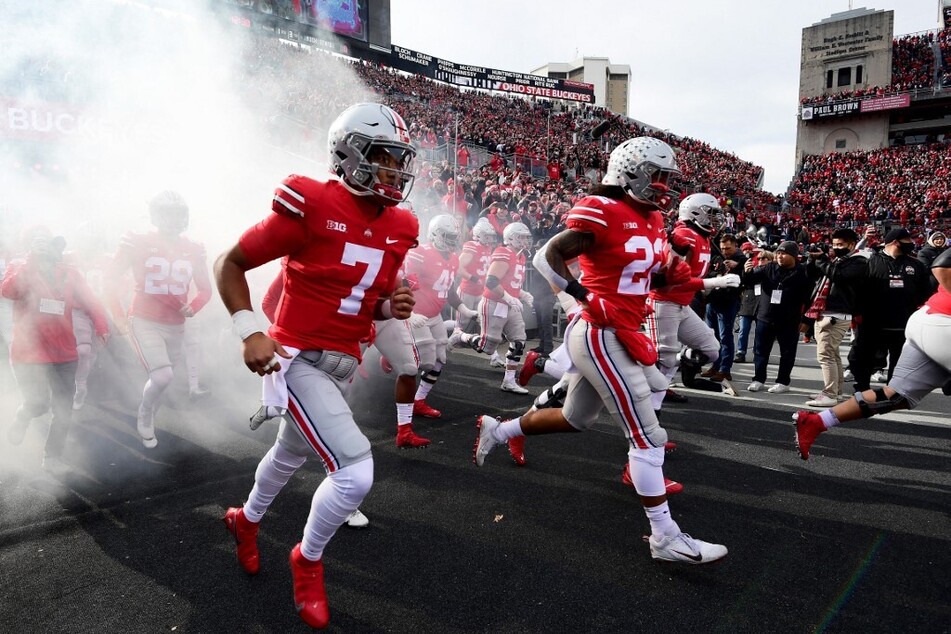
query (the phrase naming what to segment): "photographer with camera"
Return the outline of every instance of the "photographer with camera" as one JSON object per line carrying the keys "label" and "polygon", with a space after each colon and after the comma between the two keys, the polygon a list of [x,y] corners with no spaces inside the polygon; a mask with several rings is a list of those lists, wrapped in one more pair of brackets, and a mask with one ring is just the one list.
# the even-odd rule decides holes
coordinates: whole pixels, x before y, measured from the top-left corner
{"label": "photographer with camera", "polygon": [[23,400],[6,434],[11,445],[21,445],[31,421],[52,409],[52,418],[45,444],[44,468],[58,468],[72,416],[78,355],[72,320],[73,308],[83,309],[92,319],[96,333],[104,342],[109,333],[109,323],[104,309],[88,286],[79,270],[63,263],[62,256],[66,241],[61,237],[52,237],[46,227],[36,227],[26,238],[31,247],[26,259],[11,262],[5,273],[1,288],[3,297],[12,300],[14,320],[10,359]]}
{"label": "photographer with camera", "polygon": [[831,254],[818,245],[812,245],[808,254],[807,270],[811,277],[819,277],[814,297],[807,315],[812,314],[816,320],[814,326],[817,349],[817,359],[823,375],[823,390],[806,403],[810,407],[832,407],[837,403],[844,386],[844,374],[840,346],[850,328],[852,320],[858,313],[858,299],[866,283],[868,275],[868,261],[857,250],[858,236],[852,229],[841,228],[832,233]]}

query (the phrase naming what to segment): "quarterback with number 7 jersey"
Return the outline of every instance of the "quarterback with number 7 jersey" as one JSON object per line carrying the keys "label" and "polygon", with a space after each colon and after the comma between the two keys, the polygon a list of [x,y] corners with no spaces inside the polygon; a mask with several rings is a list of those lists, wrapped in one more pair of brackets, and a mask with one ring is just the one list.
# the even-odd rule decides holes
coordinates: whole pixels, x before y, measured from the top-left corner
{"label": "quarterback with number 7 jersey", "polygon": [[[157,444],[154,429],[154,418],[162,397],[173,378],[173,368],[183,352],[186,319],[193,316],[206,305],[211,296],[211,284],[204,246],[181,235],[188,227],[189,209],[184,199],[175,191],[162,191],[149,202],[150,219],[157,231],[149,233],[128,234],[121,239],[107,283],[108,303],[120,332],[128,332],[137,355],[148,373],[137,415],[137,430],[145,447],[154,448]],[[127,319],[119,298],[122,275],[130,269],[133,273],[135,288]],[[196,289],[194,297],[188,300],[193,282]]]}
{"label": "quarterback with number 7 jersey", "polygon": [[[257,574],[260,564],[256,540],[259,524],[273,499],[308,458],[318,458],[328,475],[315,491],[301,541],[290,552],[295,604],[300,617],[311,627],[322,628],[329,624],[329,607],[324,587],[322,554],[336,531],[358,507],[371,488],[374,470],[370,443],[356,424],[346,399],[361,356],[360,341],[368,337],[373,319],[409,319],[415,302],[410,288],[396,285],[406,252],[417,244],[418,222],[410,212],[397,206],[407,196],[413,181],[412,165],[415,155],[403,118],[387,106],[366,102],[347,108],[331,125],[328,134],[329,163],[336,179],[324,182],[297,175],[287,177],[274,192],[271,214],[240,237],[238,243],[217,259],[215,270],[218,289],[242,341],[245,366],[262,377],[279,371],[286,385],[287,409],[275,442],[256,469],[254,485],[244,506],[228,509],[223,520],[236,542],[239,563],[247,574]],[[283,287],[270,329],[264,334],[252,309],[246,272],[269,261],[285,259]]]}

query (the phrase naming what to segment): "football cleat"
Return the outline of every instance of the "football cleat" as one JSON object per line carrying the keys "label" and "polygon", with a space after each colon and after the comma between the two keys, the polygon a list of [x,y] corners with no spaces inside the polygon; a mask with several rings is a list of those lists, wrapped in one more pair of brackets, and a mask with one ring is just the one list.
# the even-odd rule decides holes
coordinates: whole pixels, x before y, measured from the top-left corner
{"label": "football cleat", "polygon": [[691,564],[701,564],[714,562],[726,556],[728,552],[727,548],[723,545],[708,543],[694,538],[683,532],[673,536],[650,536],[649,540],[651,555],[656,560],[668,562],[679,562]]}
{"label": "football cleat", "polygon": [[157,442],[154,431],[154,410],[145,410],[144,406],[140,405],[137,420],[137,430],[142,440],[143,445],[147,448],[153,448],[157,446]]}
{"label": "football cleat", "polygon": [[802,460],[808,460],[811,446],[819,434],[826,431],[826,427],[818,413],[801,410],[792,416],[796,430],[796,442],[798,451]]}
{"label": "football cleat", "polygon": [[526,355],[522,366],[517,375],[517,383],[521,386],[526,386],[533,376],[534,376],[540,371],[536,366],[536,362],[541,356],[537,351],[529,351]]}
{"label": "football cleat", "polygon": [[237,555],[240,566],[247,574],[254,575],[260,571],[259,554],[256,542],[259,527],[259,523],[250,522],[245,516],[242,508],[236,508],[232,507],[227,510],[222,520],[235,540],[237,547]]}
{"label": "football cleat", "polygon": [[413,415],[415,415],[433,419],[441,417],[441,411],[438,410],[428,405],[425,400],[419,399],[414,401],[413,411]]}
{"label": "football cleat", "polygon": [[666,441],[664,445],[665,454],[669,454],[673,452],[677,449],[677,443],[670,441]]}
{"label": "football cleat", "polygon": [[428,446],[431,441],[423,437],[419,436],[413,431],[412,424],[404,424],[398,426],[398,433],[396,439],[396,446],[399,448],[422,448]]}
{"label": "football cleat", "polygon": [[[665,487],[665,495],[672,495],[680,493],[684,490],[684,486],[680,483],[664,477]],[[626,464],[622,473],[622,483],[627,486],[634,488],[634,484],[630,472],[630,468],[629,463]]]}
{"label": "football cleat", "polygon": [[86,387],[77,387],[75,392],[72,406],[73,410],[80,410],[83,408],[88,391]]}
{"label": "football cleat", "polygon": [[368,528],[369,524],[369,520],[366,515],[362,513],[358,508],[346,518],[345,523],[348,527],[358,529]]}
{"label": "football cleat", "polygon": [[508,440],[508,448],[511,456],[516,465],[520,466],[524,466],[526,463],[524,452],[525,442],[525,436],[518,436]]}
{"label": "football cleat", "polygon": [[483,466],[485,458],[499,443],[495,438],[494,432],[500,424],[499,420],[487,415],[483,415],[478,418],[477,425],[478,433],[474,448],[473,456],[473,460],[477,466]]}
{"label": "football cleat", "polygon": [[683,404],[688,402],[688,398],[671,389],[668,389],[667,388],[664,401],[670,403]]}
{"label": "football cleat", "polygon": [[295,607],[302,620],[311,627],[317,629],[324,629],[329,623],[329,606],[324,585],[322,560],[311,561],[304,557],[301,551],[301,544],[297,543],[291,552],[289,560],[293,578]]}
{"label": "football cleat", "polygon": [[502,391],[514,393],[519,394],[528,394],[529,391],[514,381],[503,381],[500,387]]}
{"label": "football cleat", "polygon": [[385,374],[389,374],[393,372],[393,367],[390,363],[386,357],[382,356],[380,358],[380,363],[381,369]]}
{"label": "football cleat", "polygon": [[447,346],[450,350],[462,347],[466,345],[463,340],[464,332],[460,329],[456,329],[448,338]]}
{"label": "football cleat", "polygon": [[193,401],[197,401],[202,400],[207,398],[211,395],[211,391],[199,385],[189,391],[189,398]]}
{"label": "football cleat", "polygon": [[497,353],[493,353],[490,359],[489,366],[493,368],[506,368],[506,363],[504,359],[500,357]]}

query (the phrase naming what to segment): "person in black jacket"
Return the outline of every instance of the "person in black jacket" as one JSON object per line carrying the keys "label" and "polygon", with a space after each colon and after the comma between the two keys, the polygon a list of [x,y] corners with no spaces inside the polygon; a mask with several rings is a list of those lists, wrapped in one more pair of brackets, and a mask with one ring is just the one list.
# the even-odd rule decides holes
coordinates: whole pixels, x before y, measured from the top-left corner
{"label": "person in black jacket", "polygon": [[[720,343],[719,357],[714,361],[710,369],[700,375],[722,385],[723,380],[732,382],[731,372],[734,361],[735,346],[734,327],[741,300],[743,289],[739,287],[733,288],[726,287],[712,289],[706,297],[706,322],[715,332]],[[736,237],[731,234],[724,234],[720,239],[720,254],[713,262],[708,276],[713,276],[734,273],[741,275],[741,283],[746,258],[739,249]]]}
{"label": "person in black jacket", "polygon": [[917,257],[925,266],[929,271],[929,276],[932,292],[936,292],[938,288],[938,282],[934,274],[930,271],[932,264],[939,255],[947,249],[947,239],[944,233],[940,231],[933,231],[927,240],[926,245],[919,250]]}
{"label": "person in black jacket", "polygon": [[823,408],[835,406],[844,388],[844,377],[840,346],[850,329],[852,320],[858,314],[858,297],[863,292],[868,276],[868,260],[856,250],[858,236],[852,229],[842,228],[832,233],[832,260],[821,250],[810,252],[807,267],[810,277],[819,278],[818,289],[812,308],[816,312],[815,331],[818,361],[822,372],[824,387],[813,399],[806,402],[806,406]]}
{"label": "person in black jacket", "polygon": [[915,250],[911,235],[905,228],[894,228],[885,235],[883,250],[871,255],[868,262],[868,281],[860,308],[862,319],[856,330],[856,339],[849,355],[850,368],[855,378],[855,390],[860,392],[868,389],[873,368],[876,347],[882,343],[887,347],[889,356],[887,378],[891,378],[905,339],[904,330],[908,319],[931,294],[929,272],[921,262],[910,254]]}
{"label": "person in black jacket", "polygon": [[772,393],[788,393],[799,337],[799,327],[805,306],[814,285],[803,264],[798,263],[799,249],[798,244],[792,241],[785,241],[778,246],[775,253],[775,261],[763,266],[754,267],[749,260],[745,266],[747,283],[760,287],[754,350],[754,377],[748,389],[753,392],[761,391],[766,380],[768,360],[774,343],[778,341],[780,349],[780,361],[776,382],[768,391]]}

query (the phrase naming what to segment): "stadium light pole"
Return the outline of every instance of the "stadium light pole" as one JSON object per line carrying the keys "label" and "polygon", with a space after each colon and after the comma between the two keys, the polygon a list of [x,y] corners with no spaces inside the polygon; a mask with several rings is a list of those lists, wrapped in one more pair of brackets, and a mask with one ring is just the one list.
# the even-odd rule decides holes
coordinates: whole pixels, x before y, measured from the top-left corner
{"label": "stadium light pole", "polygon": [[551,108],[548,109],[547,120],[546,143],[546,170],[547,168],[547,164],[550,160],[551,157],[550,152],[550,137],[551,133],[550,128]]}
{"label": "stadium light pole", "polygon": [[459,186],[457,174],[458,164],[458,153],[459,131],[459,115],[457,111],[455,114],[455,125],[453,149],[453,183],[454,187],[453,198],[453,215],[457,212],[456,208],[457,202],[457,194]]}

